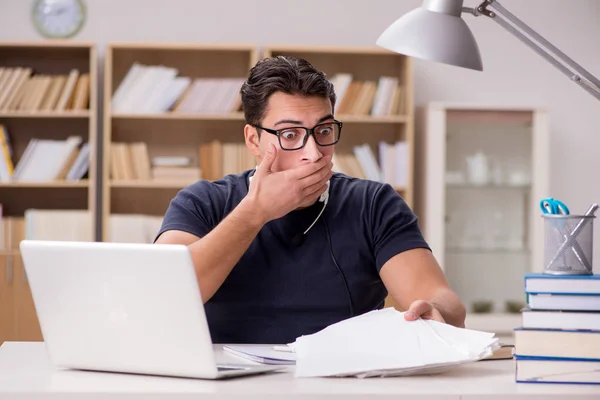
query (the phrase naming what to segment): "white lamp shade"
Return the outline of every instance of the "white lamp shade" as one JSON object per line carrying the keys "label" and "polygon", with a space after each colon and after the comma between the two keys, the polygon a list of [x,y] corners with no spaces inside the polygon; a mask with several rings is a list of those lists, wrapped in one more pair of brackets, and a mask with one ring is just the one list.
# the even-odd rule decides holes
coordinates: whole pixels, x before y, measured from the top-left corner
{"label": "white lamp shade", "polygon": [[481,71],[483,67],[478,45],[470,29],[461,17],[433,11],[423,8],[418,8],[406,14],[397,20],[381,34],[376,43],[379,46],[394,52],[421,59],[438,62]]}

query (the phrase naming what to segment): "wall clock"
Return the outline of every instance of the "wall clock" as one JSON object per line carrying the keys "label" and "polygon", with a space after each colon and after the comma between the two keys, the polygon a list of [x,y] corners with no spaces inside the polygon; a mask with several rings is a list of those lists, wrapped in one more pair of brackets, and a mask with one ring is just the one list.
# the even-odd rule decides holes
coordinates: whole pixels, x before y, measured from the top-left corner
{"label": "wall clock", "polygon": [[86,15],[85,5],[82,0],[35,0],[33,7],[32,14],[33,20],[37,30],[46,37],[53,38],[68,38],[74,36],[82,27],[85,21]]}

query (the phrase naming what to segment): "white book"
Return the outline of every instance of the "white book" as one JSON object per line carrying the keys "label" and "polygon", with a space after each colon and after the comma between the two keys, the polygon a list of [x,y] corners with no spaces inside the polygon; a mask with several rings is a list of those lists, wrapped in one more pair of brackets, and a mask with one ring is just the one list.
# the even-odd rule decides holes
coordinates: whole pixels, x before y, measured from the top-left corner
{"label": "white book", "polygon": [[135,82],[139,77],[144,69],[145,71],[146,66],[139,64],[141,63],[134,62],[121,82],[115,91],[112,97],[112,112],[117,112],[117,113],[122,111],[122,106],[130,92]]}
{"label": "white book", "polygon": [[149,95],[143,102],[140,112],[145,113],[155,113],[160,112],[160,104],[161,102],[178,73],[178,69],[162,66],[158,66],[156,73],[156,81],[153,86],[149,90]]}
{"label": "white book", "polygon": [[156,111],[161,113],[169,111],[189,86],[191,82],[191,78],[187,77],[176,77],[171,81],[164,94],[156,106]]}
{"label": "white book", "polygon": [[383,181],[382,173],[375,156],[372,151],[370,146],[366,144],[354,147],[354,152],[363,170],[366,175],[367,179],[375,181]]}
{"label": "white book", "polygon": [[157,77],[160,73],[160,70],[155,66],[146,66],[136,77],[135,81],[133,81],[131,87],[126,91],[125,98],[119,106],[118,112],[127,113],[135,113],[142,112],[144,101],[149,95],[149,94],[156,83]]}
{"label": "white book", "polygon": [[89,141],[83,144],[77,157],[64,179],[70,181],[75,180],[80,180],[85,174],[89,167],[89,160],[90,148]]}
{"label": "white book", "polygon": [[398,82],[398,78],[385,76],[379,77],[377,89],[371,111],[371,115],[376,116],[384,116],[390,114],[390,106],[393,97],[394,89]]}
{"label": "white book", "polygon": [[528,294],[528,307],[534,310],[538,310],[589,311],[600,311],[600,295],[571,295],[561,294],[557,295],[549,294]]}
{"label": "white book", "polygon": [[394,160],[395,170],[393,174],[394,176],[394,183],[396,186],[403,187],[408,184],[409,170],[409,150],[408,143],[404,141],[397,141],[394,146]]}
{"label": "white book", "polygon": [[526,309],[521,312],[522,318],[522,328],[529,329],[548,329],[552,330],[556,329],[563,330],[591,330],[600,331],[600,313],[596,312],[583,312],[573,311],[567,312],[559,310],[536,310]]}

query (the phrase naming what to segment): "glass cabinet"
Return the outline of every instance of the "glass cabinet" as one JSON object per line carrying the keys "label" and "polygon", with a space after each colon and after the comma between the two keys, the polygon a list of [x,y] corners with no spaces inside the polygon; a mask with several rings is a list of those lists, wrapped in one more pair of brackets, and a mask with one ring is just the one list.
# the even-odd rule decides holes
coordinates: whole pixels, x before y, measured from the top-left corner
{"label": "glass cabinet", "polygon": [[418,197],[416,210],[421,221],[421,227],[452,288],[458,293],[467,308],[467,325],[473,329],[494,330],[498,333],[511,334],[513,328],[520,325],[520,311],[525,304],[523,281],[525,273],[543,269],[543,223],[539,209],[540,198],[548,196],[548,141],[547,117],[545,110],[537,109],[444,104],[434,103],[427,106],[422,112],[423,122],[419,138],[417,164]]}

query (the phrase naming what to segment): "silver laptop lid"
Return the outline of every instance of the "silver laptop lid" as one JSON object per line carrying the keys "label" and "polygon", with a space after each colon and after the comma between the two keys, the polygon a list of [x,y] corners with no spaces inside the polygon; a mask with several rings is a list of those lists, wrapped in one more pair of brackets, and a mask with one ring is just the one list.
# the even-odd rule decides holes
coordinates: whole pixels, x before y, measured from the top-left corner
{"label": "silver laptop lid", "polygon": [[26,241],[21,242],[20,247],[41,329],[51,360],[58,366],[83,369],[209,378],[217,377],[217,372],[211,340],[191,256],[185,245],[132,244],[96,242]]}

